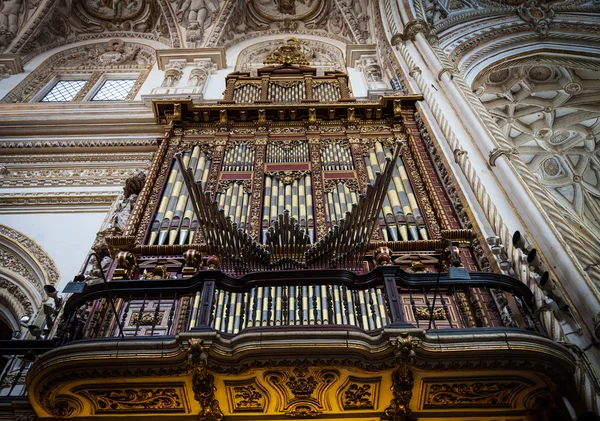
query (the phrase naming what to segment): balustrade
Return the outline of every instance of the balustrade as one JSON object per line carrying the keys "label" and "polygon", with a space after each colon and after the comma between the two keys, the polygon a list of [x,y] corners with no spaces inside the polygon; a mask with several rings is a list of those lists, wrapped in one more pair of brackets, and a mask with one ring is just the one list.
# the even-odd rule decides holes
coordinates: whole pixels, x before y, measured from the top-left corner
{"label": "balustrade", "polygon": [[479,328],[519,328],[534,331],[538,330],[530,305],[531,293],[522,283],[503,275],[488,273],[471,273],[471,280],[453,280],[442,274],[434,307],[433,301],[436,285],[436,274],[409,274],[394,266],[383,266],[365,275],[358,275],[346,270],[295,271],[251,273],[240,278],[232,278],[220,271],[201,271],[189,279],[117,281],[108,283],[117,314],[113,312],[102,286],[92,286],[83,294],[75,295],[67,302],[59,335],[62,343],[83,339],[115,337],[119,334],[117,320],[121,323],[124,337],[175,335],[182,332],[200,329],[210,329],[233,335],[252,329],[268,329],[286,326],[301,326],[305,329],[360,329],[368,332],[387,327],[404,327],[427,328],[433,311],[432,328],[437,330]]}

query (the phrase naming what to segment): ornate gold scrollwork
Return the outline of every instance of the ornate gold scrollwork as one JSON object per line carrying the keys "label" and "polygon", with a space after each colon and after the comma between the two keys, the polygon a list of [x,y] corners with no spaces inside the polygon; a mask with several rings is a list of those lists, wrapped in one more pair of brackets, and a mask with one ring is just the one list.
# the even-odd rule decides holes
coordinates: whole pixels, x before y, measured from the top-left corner
{"label": "ornate gold scrollwork", "polygon": [[344,184],[351,192],[359,192],[359,188],[358,183],[356,179],[326,179],[324,183],[324,189],[325,193],[333,192],[337,190],[337,185],[340,183]]}
{"label": "ornate gold scrollwork", "polygon": [[285,184],[291,184],[295,181],[306,175],[309,171],[300,171],[296,170],[292,171],[288,170],[283,170],[279,171],[266,171],[265,174],[278,179],[281,182]]}
{"label": "ornate gold scrollwork", "polygon": [[344,409],[368,409],[373,408],[373,399],[372,401],[373,392],[372,394],[373,385],[369,384],[364,384],[360,385],[355,383],[351,383],[344,393],[343,405]]}
{"label": "ornate gold scrollwork", "polygon": [[526,385],[520,382],[513,381],[511,382],[482,382],[466,383],[444,384],[430,384],[425,404],[425,408],[452,407],[511,407],[514,399],[518,393],[524,389]]}
{"label": "ornate gold scrollwork", "polygon": [[291,417],[314,417],[322,414],[324,410],[329,410],[330,406],[327,400],[327,391],[340,376],[337,370],[297,367],[290,370],[282,371],[271,371],[265,373],[265,378],[277,391],[279,395],[279,411]]}
{"label": "ornate gold scrollwork", "polygon": [[141,410],[148,410],[154,412],[162,412],[185,411],[182,399],[175,389],[167,388],[152,389],[148,388],[142,388],[144,389],[86,390],[82,392],[91,399],[96,408],[96,413],[129,412]]}
{"label": "ornate gold scrollwork", "polygon": [[196,339],[190,339],[189,343],[190,347],[188,353],[188,364],[189,370],[192,374],[192,388],[194,393],[194,397],[200,404],[201,409],[199,415],[199,419],[205,421],[219,421],[223,419],[223,415],[218,401],[215,397],[216,388],[214,385],[214,376],[207,372],[207,361],[208,355],[204,346],[203,341]]}
{"label": "ornate gold scrollwork", "polygon": [[[418,319],[423,320],[429,320],[431,315],[431,311],[428,309],[424,307],[417,307],[416,310],[416,315]],[[439,308],[434,310],[433,314],[434,316],[434,320],[445,320],[446,316],[445,312],[443,308]]]}
{"label": "ornate gold scrollwork", "polygon": [[70,397],[62,396],[58,396],[51,405],[48,405],[44,407],[50,414],[57,418],[71,418],[76,416],[82,411],[82,406],[80,402]]}
{"label": "ornate gold scrollwork", "polygon": [[395,361],[398,367],[392,374],[392,385],[391,389],[393,396],[389,407],[385,408],[385,413],[390,421],[408,421],[412,412],[409,406],[412,397],[412,389],[414,385],[414,380],[412,372],[408,367],[416,362],[415,346],[412,337],[404,332],[397,340],[395,356]]}
{"label": "ornate gold scrollwork", "polygon": [[290,65],[294,64],[301,65],[308,65],[309,63],[305,55],[301,51],[299,47],[301,42],[295,38],[291,38],[284,44],[279,47],[274,51],[270,53],[268,57],[264,60],[263,64],[277,64]]}

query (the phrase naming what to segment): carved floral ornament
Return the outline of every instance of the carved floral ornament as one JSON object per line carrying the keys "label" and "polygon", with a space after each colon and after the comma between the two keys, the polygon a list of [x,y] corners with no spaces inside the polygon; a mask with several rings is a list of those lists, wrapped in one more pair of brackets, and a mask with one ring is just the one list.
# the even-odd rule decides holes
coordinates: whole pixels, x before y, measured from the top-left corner
{"label": "carved floral ornament", "polygon": [[184,405],[185,399],[183,396],[184,391],[181,387],[165,388],[155,388],[127,386],[127,388],[93,389],[85,389],[78,392],[87,397],[93,403],[95,414],[110,413],[123,413],[144,411],[151,412],[185,412],[186,409]]}
{"label": "carved floral ornament", "polygon": [[475,408],[479,407],[510,408],[514,407],[514,403],[517,395],[528,387],[527,382],[515,380],[503,381],[483,381],[474,382],[470,380],[464,382],[442,383],[437,383],[427,384],[426,388],[424,408],[428,409],[437,408]]}

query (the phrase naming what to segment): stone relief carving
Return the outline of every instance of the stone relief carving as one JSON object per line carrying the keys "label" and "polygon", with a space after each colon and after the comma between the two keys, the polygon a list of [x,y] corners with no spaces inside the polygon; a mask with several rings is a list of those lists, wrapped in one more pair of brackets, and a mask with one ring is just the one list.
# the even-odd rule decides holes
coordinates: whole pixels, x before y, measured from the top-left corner
{"label": "stone relief carving", "polygon": [[315,35],[324,36],[344,42],[360,42],[347,24],[357,20],[348,14],[355,13],[355,8],[344,4],[344,11],[337,2],[321,0],[284,0],[281,4],[274,0],[250,0],[245,2],[236,2],[226,5],[206,45],[210,47],[222,47],[227,48],[232,45],[257,36],[279,34],[287,34],[292,30],[298,35]]}
{"label": "stone relief carving", "polygon": [[111,34],[114,38],[121,37],[134,37],[158,41],[175,48],[180,47],[179,35],[173,18],[170,13],[165,13],[168,9],[167,0],[83,0],[76,2],[49,2],[44,4],[46,14],[40,14],[33,27],[29,28],[28,32],[15,42],[10,51],[21,54],[23,61],[27,62],[40,53],[59,46],[79,41],[106,38]]}
{"label": "stone relief carving", "polygon": [[7,46],[17,34],[19,27],[19,20],[24,4],[23,0],[3,0],[0,9],[0,48]]}
{"label": "stone relief carving", "polygon": [[544,1],[538,0],[528,0],[519,6],[517,9],[518,14],[523,20],[532,24],[535,30],[541,37],[545,37],[548,33],[550,24],[554,18],[555,13],[552,5]]}
{"label": "stone relief carving", "polygon": [[183,69],[186,64],[186,60],[170,60],[166,67],[165,75],[162,83],[160,87],[174,87],[181,78],[183,74]]}
{"label": "stone relief carving", "polygon": [[600,166],[596,154],[600,129],[600,115],[595,104],[600,97],[597,72],[586,71],[584,65],[572,67],[560,65],[553,59],[546,65],[543,59],[514,67],[504,66],[477,79],[473,86],[508,140],[538,178],[543,186],[547,188],[556,203],[566,210],[572,220],[592,233],[600,232]]}
{"label": "stone relief carving", "polygon": [[178,21],[186,28],[187,32],[186,40],[195,46],[199,46],[205,40],[205,35],[209,32],[209,28],[215,23],[225,0],[171,0],[177,16]]}
{"label": "stone relief carving", "polygon": [[[57,283],[59,279],[59,271],[56,265],[50,256],[45,252],[43,248],[30,238],[18,231],[4,225],[0,225],[0,235],[5,237],[18,244],[22,248],[26,249],[41,264],[41,267],[46,274],[48,279],[48,283],[53,285]],[[41,285],[39,290],[41,291]]]}
{"label": "stone relief carving", "polygon": [[187,86],[199,88],[201,92],[207,80],[210,75],[215,73],[217,69],[217,65],[209,59],[195,59],[195,65],[191,71],[188,79]]}
{"label": "stone relief carving", "polygon": [[355,37],[360,44],[371,41],[370,32],[369,0],[338,0],[338,5],[344,14]]}
{"label": "stone relief carving", "polygon": [[29,100],[37,93],[57,74],[63,74],[76,71],[80,73],[89,73],[101,71],[124,72],[135,70],[142,73],[131,92],[137,92],[145,76],[155,62],[155,52],[152,48],[139,44],[125,42],[119,39],[112,39],[111,41],[75,47],[60,52],[47,59],[30,74],[1,101],[5,103],[24,102]]}

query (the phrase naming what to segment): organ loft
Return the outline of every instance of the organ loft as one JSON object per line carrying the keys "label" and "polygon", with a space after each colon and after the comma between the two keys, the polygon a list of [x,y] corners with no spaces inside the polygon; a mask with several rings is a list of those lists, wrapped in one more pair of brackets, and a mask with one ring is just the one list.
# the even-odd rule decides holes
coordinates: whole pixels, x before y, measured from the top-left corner
{"label": "organ loft", "polygon": [[87,286],[79,276],[65,290],[72,292],[53,331],[56,348],[40,355],[28,368],[28,394],[36,415],[43,419],[129,416],[167,419],[244,420],[306,418],[397,421],[420,418],[463,419],[477,414],[508,419],[544,420],[561,411],[554,395],[570,373],[570,355],[540,334],[542,328],[534,313],[533,293],[522,283],[506,275],[481,271],[480,234],[450,201],[447,179],[452,179],[429,139],[416,107],[421,95],[385,95],[377,100],[355,100],[344,72],[313,69],[301,54],[294,38],[269,54],[262,69],[228,74],[223,100],[208,104],[158,98],[151,105],[164,131],[125,230],[114,228],[106,239],[113,259],[102,282]]}
{"label": "organ loft", "polygon": [[[596,275],[597,265],[588,258],[597,249],[580,224],[581,246],[575,250],[557,247],[556,232],[534,213],[543,207],[558,225],[564,218],[522,186],[543,180],[581,208],[578,220],[594,225],[598,179],[582,173],[573,191],[566,192],[565,167],[548,159],[549,149],[530,159],[544,139],[563,160],[558,126],[577,132],[565,138],[577,153],[592,152],[596,107],[581,89],[598,86],[588,71],[558,69],[555,61],[528,63],[518,72],[507,64],[470,63],[479,57],[461,56],[461,45],[478,39],[462,35],[473,28],[452,29],[452,12],[471,6],[446,1],[418,2],[420,17],[403,23],[413,2],[373,1],[278,0],[156,2],[143,1],[55,4],[46,32],[36,33],[33,47],[19,28],[0,28],[0,43],[20,54],[0,54],[0,70],[26,74],[5,93],[0,106],[0,147],[8,150],[0,175],[10,190],[21,172],[41,178],[24,177],[34,193],[0,193],[0,212],[19,214],[6,220],[38,227],[29,197],[44,202],[41,213],[61,206],[70,216],[67,230],[48,215],[41,226],[57,257],[92,219],[79,220],[78,212],[104,205],[102,227],[82,264],[70,248],[67,261],[78,273],[63,282],[40,246],[17,231],[0,224],[0,421],[111,421],[125,418],[156,421],[278,421],[296,419],[367,421],[592,421],[600,398],[594,361],[600,324],[590,309],[600,309],[583,281]],[[538,2],[503,2],[492,9],[522,20],[541,43],[556,12]],[[88,23],[90,42],[60,50],[82,27],[63,38],[55,34],[69,19]],[[505,179],[517,163],[544,167],[543,175]],[[9,282],[16,274],[43,279],[21,293]],[[22,139],[36,152],[35,165],[26,161],[13,139]],[[44,40],[54,49],[45,62],[33,56]],[[143,42],[131,35],[149,26],[158,31]],[[61,184],[61,197],[44,196],[43,186]],[[68,157],[55,158],[55,141],[72,148]],[[500,134],[516,138],[514,145],[487,142]],[[487,20],[486,0],[468,13]],[[99,42],[94,37],[105,31],[128,35]],[[585,109],[578,121],[567,111],[579,105]],[[265,38],[253,45],[249,34],[262,31]],[[118,193],[99,190],[112,182],[118,184]],[[71,162],[66,174],[53,159]],[[550,118],[560,98],[566,109]],[[572,165],[574,174],[588,162],[583,159]],[[558,83],[558,94],[539,93]],[[561,231],[560,240],[576,237],[571,231]],[[144,82],[156,85],[137,96]],[[24,258],[28,265],[14,264],[17,253]],[[20,15],[0,6],[0,15]],[[555,132],[543,126],[555,117]],[[597,173],[598,157],[588,159]],[[94,25],[108,13],[110,22]],[[525,112],[544,114],[539,121]],[[80,181],[90,192],[76,190]],[[167,9],[177,23],[162,15]]]}

